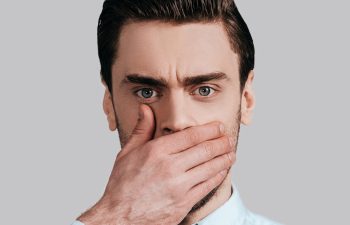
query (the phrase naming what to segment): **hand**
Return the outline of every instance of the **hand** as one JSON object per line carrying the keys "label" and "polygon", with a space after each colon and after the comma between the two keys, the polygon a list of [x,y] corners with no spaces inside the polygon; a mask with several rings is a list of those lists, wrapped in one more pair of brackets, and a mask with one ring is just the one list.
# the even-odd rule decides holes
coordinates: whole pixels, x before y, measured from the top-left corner
{"label": "hand", "polygon": [[92,208],[77,219],[88,225],[143,225],[150,224],[155,225],[159,224],[176,225],[181,222],[195,204],[221,183],[235,160],[232,141],[224,133],[223,125],[220,130],[220,122],[214,122],[189,128],[172,134],[152,139],[155,127],[153,112],[147,105],[140,105],[140,116],[136,126],[128,142],[118,154],[106,188],[103,196]]}

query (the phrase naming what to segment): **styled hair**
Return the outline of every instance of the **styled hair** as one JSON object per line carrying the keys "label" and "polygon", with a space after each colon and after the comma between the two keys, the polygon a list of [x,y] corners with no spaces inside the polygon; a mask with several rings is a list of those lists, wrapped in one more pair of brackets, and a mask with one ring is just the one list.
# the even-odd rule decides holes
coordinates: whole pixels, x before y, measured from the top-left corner
{"label": "styled hair", "polygon": [[248,77],[249,72],[254,69],[254,57],[255,51],[252,37],[246,24],[239,12],[233,0],[105,0],[101,14],[99,18],[97,31],[98,39],[98,53],[101,66],[100,76],[105,82],[110,92],[112,93],[112,78],[111,69],[112,65],[117,58],[117,52],[119,37],[122,26],[128,22],[149,21],[155,20],[175,24],[180,24],[192,22],[223,22],[226,31],[230,41],[230,45],[232,49],[238,56],[239,61],[240,87],[242,91]]}

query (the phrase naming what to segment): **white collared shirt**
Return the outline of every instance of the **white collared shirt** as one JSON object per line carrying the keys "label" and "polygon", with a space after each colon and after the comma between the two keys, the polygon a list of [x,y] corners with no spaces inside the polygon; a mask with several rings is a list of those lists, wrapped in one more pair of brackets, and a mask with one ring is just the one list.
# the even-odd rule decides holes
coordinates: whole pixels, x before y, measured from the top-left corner
{"label": "white collared shirt", "polygon": [[[191,225],[282,225],[272,221],[264,217],[254,213],[250,212],[244,205],[240,197],[236,187],[233,184],[233,192],[229,199],[222,205],[204,218],[196,223]],[[72,225],[85,225],[79,221],[75,221]]]}
{"label": "white collared shirt", "polygon": [[201,220],[195,223],[191,225],[282,225],[272,221],[264,217],[254,213],[250,212],[244,205],[236,188],[233,184],[234,188],[230,187],[233,192],[229,199],[222,205],[214,211]]}

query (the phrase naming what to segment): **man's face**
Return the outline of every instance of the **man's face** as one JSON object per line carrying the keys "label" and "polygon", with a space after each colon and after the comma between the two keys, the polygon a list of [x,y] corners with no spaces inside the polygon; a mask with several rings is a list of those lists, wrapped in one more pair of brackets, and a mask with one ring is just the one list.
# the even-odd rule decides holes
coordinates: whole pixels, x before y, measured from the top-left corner
{"label": "man's face", "polygon": [[[240,122],[248,122],[249,118],[244,110],[242,115],[241,100],[243,105],[247,107],[246,94],[241,95],[239,77],[239,66],[238,55],[232,51],[228,37],[221,23],[188,23],[181,25],[172,25],[168,23],[153,21],[130,23],[123,26],[119,40],[117,58],[112,67],[113,109],[111,109],[111,104],[105,103],[109,118],[110,127],[113,131],[117,126],[122,147],[124,146],[137,122],[138,116],[138,107],[140,103],[149,104],[154,114],[156,127],[154,138],[213,121],[221,121],[225,125],[227,133],[233,137],[237,142]],[[202,201],[195,208],[202,206],[215,192],[215,190]]]}

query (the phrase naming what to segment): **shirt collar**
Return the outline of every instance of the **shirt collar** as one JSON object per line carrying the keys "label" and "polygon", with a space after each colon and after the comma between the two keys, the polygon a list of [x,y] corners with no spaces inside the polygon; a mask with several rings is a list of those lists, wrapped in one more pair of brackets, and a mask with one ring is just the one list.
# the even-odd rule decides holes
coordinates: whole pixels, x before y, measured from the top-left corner
{"label": "shirt collar", "polygon": [[216,224],[225,225],[240,224],[243,219],[244,219],[247,212],[247,210],[243,204],[243,203],[240,198],[239,193],[235,185],[231,185],[231,191],[234,191],[233,192],[228,200],[222,205],[204,218],[196,223],[191,225],[212,225]]}

